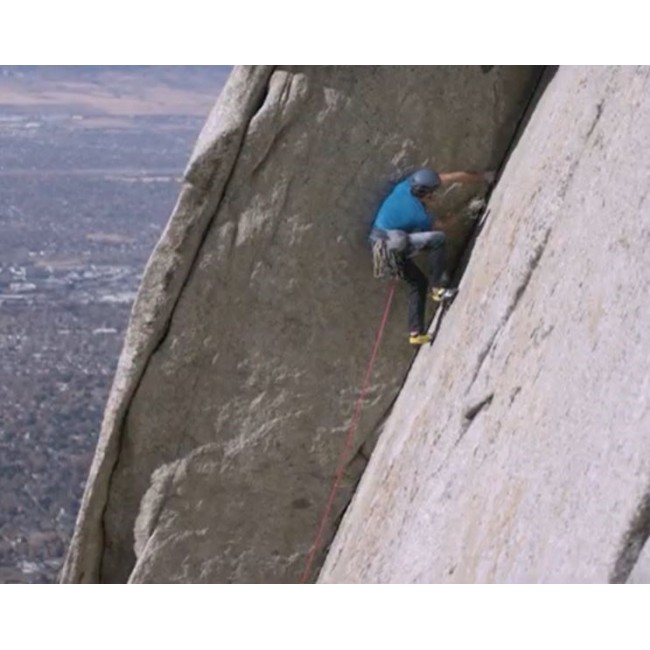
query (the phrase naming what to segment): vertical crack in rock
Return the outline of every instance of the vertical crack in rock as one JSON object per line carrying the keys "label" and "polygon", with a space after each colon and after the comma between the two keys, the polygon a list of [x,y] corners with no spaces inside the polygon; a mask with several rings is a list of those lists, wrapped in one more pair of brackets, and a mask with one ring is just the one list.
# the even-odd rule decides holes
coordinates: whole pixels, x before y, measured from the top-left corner
{"label": "vertical crack in rock", "polygon": [[[541,66],[541,69],[514,129],[512,136],[496,168],[498,176],[506,164],[509,157],[521,136],[543,93],[557,71],[558,66]],[[490,352],[500,331],[514,310],[530,281],[533,272],[538,265],[550,235],[550,228],[546,233],[541,245],[536,249],[523,282],[518,289],[504,319],[479,355],[478,362],[470,384],[470,389],[476,379],[484,361]],[[468,264],[475,243],[490,212],[489,204],[490,190],[482,200],[484,213],[481,218],[475,220],[473,229],[469,232],[458,264],[453,274],[455,284],[458,285]],[[396,399],[406,383],[418,353],[415,353],[412,358],[396,396],[389,406],[373,434],[376,443],[379,437],[379,431],[392,412]],[[434,344],[448,305],[444,305],[441,311],[436,310],[432,320],[437,318],[432,335],[432,341],[430,345]],[[492,393],[486,400],[479,404],[478,410],[469,419],[465,416],[466,424],[454,446],[455,447],[466,432],[472,420],[482,408],[489,405],[493,397]],[[357,453],[368,463],[373,449],[364,450],[363,454],[360,448]],[[496,66],[479,66],[484,74],[488,73]]]}
{"label": "vertical crack in rock", "polygon": [[[168,315],[160,331],[159,337],[145,360],[141,371],[131,391],[131,397],[137,393],[140,384],[146,374],[150,362],[164,344],[167,338],[179,302],[200,258],[200,254],[219,210],[221,202],[227,191],[244,144],[245,134],[252,117],[250,117],[244,127],[242,137],[237,148],[229,171],[223,183],[217,202],[212,211],[211,215],[206,223],[186,273],[175,296]],[[118,425],[118,452],[109,474],[108,483],[108,494],[110,494],[111,485],[115,471],[119,461],[119,449],[121,448],[124,425],[128,418],[130,407],[130,401]],[[108,497],[105,502],[101,518],[102,535],[106,540],[105,513],[108,506]],[[264,93],[268,94],[270,76],[266,83]],[[103,562],[100,558],[100,576]]]}
{"label": "vertical crack in rock", "polygon": [[[192,259],[175,295],[166,318],[159,331],[158,337],[154,342],[130,388],[129,393],[125,398],[126,404],[122,413],[115,422],[116,436],[116,452],[107,474],[106,497],[103,504],[99,522],[99,527],[102,537],[96,571],[101,577],[104,551],[104,541],[107,536],[105,524],[105,518],[114,474],[118,463],[124,429],[124,424],[128,418],[131,400],[137,392],[151,360],[161,348],[167,338],[178,303],[198,261],[201,251],[231,180],[244,144],[246,132],[254,115],[261,109],[268,94],[273,72],[272,66],[261,89],[260,95],[253,104],[254,111],[249,109],[249,113],[241,127],[241,135],[229,169],[221,187],[215,204],[212,209],[212,213],[205,224],[198,243],[193,253]],[[213,171],[208,187],[214,182],[221,169],[221,165],[213,165]],[[189,183],[184,183],[186,187],[194,187],[194,182],[190,179],[191,173],[186,173]],[[206,188],[203,201],[207,203],[210,190]],[[232,139],[232,133],[226,136]],[[166,287],[171,283],[167,280]]]}
{"label": "vertical crack in rock", "polygon": [[648,490],[639,505],[633,517],[628,530],[624,537],[619,554],[609,580],[610,583],[621,584],[626,583],[643,549],[644,545],[650,536],[650,490]]}
{"label": "vertical crack in rock", "polygon": [[510,156],[525,130],[527,125],[535,110],[539,101],[558,70],[558,66],[542,66],[528,101],[523,110],[515,128],[514,133],[508,146],[497,169],[497,178],[500,176]]}
{"label": "vertical crack in rock", "polygon": [[[226,177],[211,215],[206,223],[186,274],[176,295],[169,314],[165,322],[159,339],[153,348],[142,371],[140,378],[144,376],[150,359],[156,354],[167,338],[178,303],[194,271],[204,245],[228,188],[244,145],[246,132],[252,120],[259,112],[268,96],[272,75],[271,71],[261,91],[261,96],[243,128],[243,133],[234,156],[230,169]],[[136,384],[134,392],[138,389]]]}
{"label": "vertical crack in rock", "polygon": [[[642,263],[646,232],[639,228],[638,213],[647,193],[646,173],[631,174],[626,164],[634,144],[646,144],[637,126],[648,116],[648,72],[638,79],[632,69],[563,69],[543,99],[503,177],[504,192],[494,196],[503,215],[516,215],[521,224],[499,219],[486,232],[486,276],[472,286],[474,304],[484,327],[466,326],[456,334],[447,322],[448,349],[457,351],[470,339],[469,353],[460,364],[455,351],[431,367],[419,363],[406,385],[432,401],[420,410],[416,393],[399,400],[385,433],[382,446],[368,467],[361,491],[343,525],[319,580],[323,583],[444,581],[452,573],[457,582],[598,581],[633,583],[650,582],[650,486],[647,482],[647,436],[642,435],[647,418],[648,375],[646,357],[647,270]],[[461,404],[427,390],[439,374],[440,384],[458,398],[471,378],[472,391]],[[620,242],[606,240],[613,209],[620,220]],[[472,478],[457,494],[448,487],[463,471]],[[635,149],[635,170],[646,168],[648,148]],[[414,484],[432,496],[411,501],[405,491]],[[481,311],[486,286],[494,301]],[[462,429],[470,434],[455,448],[454,439]],[[436,538],[435,554],[427,553],[427,542]],[[499,258],[505,241],[513,255]],[[440,416],[436,399],[447,405]]]}
{"label": "vertical crack in rock", "polygon": [[[395,394],[393,398],[384,411],[378,418],[377,423],[366,439],[362,441],[358,448],[350,454],[346,464],[346,469],[353,465],[359,459],[367,465],[374,449],[380,437],[384,427],[389,417],[404,384],[405,379],[400,385],[400,389]],[[409,364],[409,370],[412,365],[417,355],[414,354]]]}
{"label": "vertical crack in rock", "polygon": [[[549,84],[557,72],[558,66],[540,66],[540,71],[518,120],[504,153],[495,168],[497,178],[499,178],[510,156],[525,130],[528,123],[537,105]],[[460,257],[458,268],[453,276],[457,286],[469,262],[473,249],[490,213],[489,200],[493,190],[489,189],[485,197],[486,208],[481,217],[474,222],[474,226],[468,234],[464,247],[464,251]]]}

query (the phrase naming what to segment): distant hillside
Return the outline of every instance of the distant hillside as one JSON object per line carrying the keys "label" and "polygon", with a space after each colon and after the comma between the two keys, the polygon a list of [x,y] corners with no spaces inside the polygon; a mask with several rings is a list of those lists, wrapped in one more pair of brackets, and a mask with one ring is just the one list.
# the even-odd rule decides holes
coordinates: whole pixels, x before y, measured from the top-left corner
{"label": "distant hillside", "polygon": [[113,115],[118,116],[153,115],[206,115],[229,75],[231,66],[0,66],[0,113],[31,110],[43,113],[77,113],[83,115]]}

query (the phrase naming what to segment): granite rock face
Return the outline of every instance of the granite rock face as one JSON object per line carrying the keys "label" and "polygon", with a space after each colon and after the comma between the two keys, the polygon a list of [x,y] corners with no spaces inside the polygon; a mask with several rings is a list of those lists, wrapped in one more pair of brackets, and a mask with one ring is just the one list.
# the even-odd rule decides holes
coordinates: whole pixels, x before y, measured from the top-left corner
{"label": "granite rock face", "polygon": [[435,344],[419,353],[332,546],[319,580],[324,582],[644,582],[649,580],[647,539],[650,528],[650,270],[650,68],[560,68],[543,95],[492,196],[487,217],[455,301],[443,319]]}
{"label": "granite rock face", "polygon": [[[176,208],[146,270],[107,407],[98,448],[62,579],[67,582],[290,582],[298,580],[329,489],[387,289],[372,278],[366,240],[369,222],[391,183],[424,163],[442,170],[494,168],[502,160],[541,70],[523,67],[236,67],[197,143]],[[400,294],[394,309],[342,489],[334,507],[341,514],[365,466],[368,442],[400,389],[413,355],[405,342],[405,296]],[[440,208],[455,210],[485,188],[472,188],[469,193],[450,191]]]}

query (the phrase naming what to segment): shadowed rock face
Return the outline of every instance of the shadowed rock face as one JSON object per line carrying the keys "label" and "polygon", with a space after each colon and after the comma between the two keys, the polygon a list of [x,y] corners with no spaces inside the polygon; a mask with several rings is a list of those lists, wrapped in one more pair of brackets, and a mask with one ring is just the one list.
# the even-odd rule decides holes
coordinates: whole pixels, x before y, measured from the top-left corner
{"label": "shadowed rock face", "polygon": [[[148,265],[129,328],[63,578],[67,582],[293,582],[298,579],[328,492],[384,300],[386,286],[373,281],[365,238],[372,216],[393,181],[424,163],[442,170],[495,168],[502,159],[539,76],[539,70],[522,67],[482,69],[478,67],[396,67],[236,68],[198,141],[175,212]],[[343,485],[336,499],[334,520],[342,512],[365,465],[364,443],[370,439],[398,392],[412,357],[405,340],[405,295],[398,296]],[[457,209],[482,187],[469,192],[449,192],[440,209]]]}
{"label": "shadowed rock face", "polygon": [[650,580],[649,549],[642,550],[650,531],[650,303],[648,199],[650,195],[650,68],[560,68],[542,97],[491,198],[489,217],[476,245],[457,298],[445,316],[435,344],[418,355],[330,551],[320,578],[322,582],[642,582]]}

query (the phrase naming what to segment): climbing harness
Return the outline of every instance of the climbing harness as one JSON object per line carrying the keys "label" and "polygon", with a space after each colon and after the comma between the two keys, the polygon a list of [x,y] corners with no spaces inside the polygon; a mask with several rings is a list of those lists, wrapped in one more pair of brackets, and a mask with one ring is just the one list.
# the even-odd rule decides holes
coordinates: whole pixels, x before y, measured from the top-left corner
{"label": "climbing harness", "polygon": [[323,535],[346,467],[352,442],[359,422],[363,404],[368,390],[373,369],[387,321],[395,289],[396,282],[391,282],[388,292],[382,318],[376,334],[375,340],[361,390],[357,399],[343,449],[340,456],[334,479],[316,535],[307,557],[304,569],[300,579],[302,585],[309,580],[313,563],[321,544]]}

